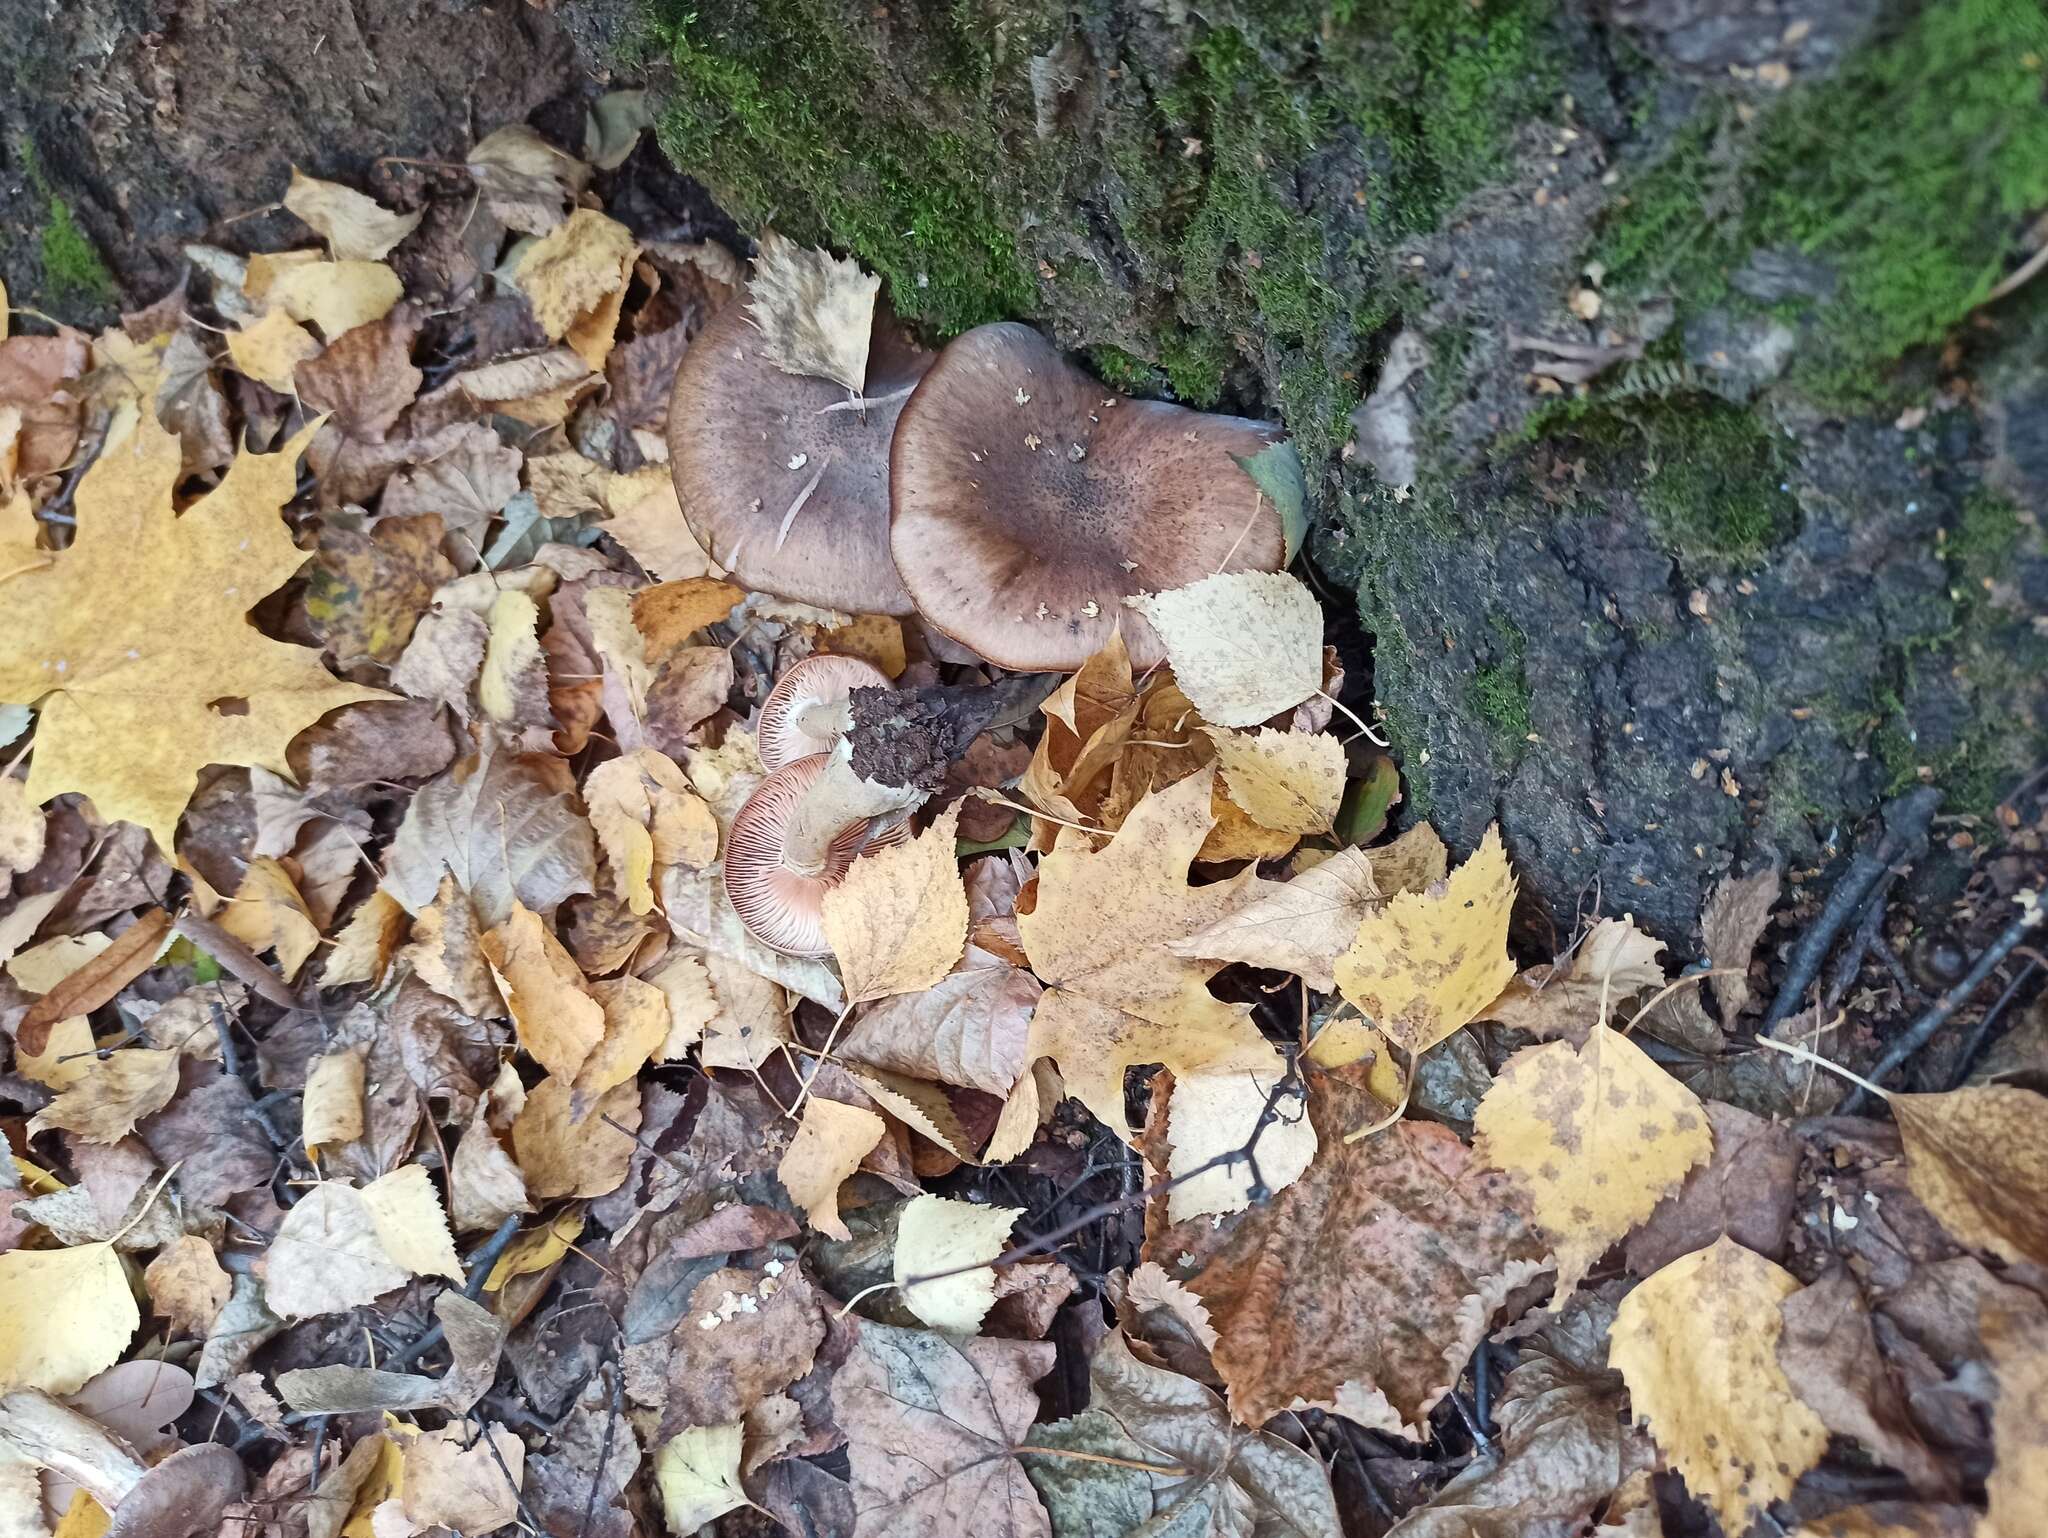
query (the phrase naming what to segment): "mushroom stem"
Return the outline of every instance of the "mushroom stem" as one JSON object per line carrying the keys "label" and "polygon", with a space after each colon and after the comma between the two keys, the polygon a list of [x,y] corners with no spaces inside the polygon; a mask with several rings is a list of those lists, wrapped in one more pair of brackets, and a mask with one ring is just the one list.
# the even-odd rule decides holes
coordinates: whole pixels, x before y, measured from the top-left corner
{"label": "mushroom stem", "polygon": [[930,793],[916,786],[891,786],[863,778],[851,768],[848,743],[840,742],[825,768],[797,806],[784,837],[783,862],[788,870],[812,877],[824,871],[831,845],[856,821],[914,810]]}
{"label": "mushroom stem", "polygon": [[105,1511],[113,1512],[147,1472],[138,1452],[97,1422],[37,1389],[25,1388],[0,1397],[0,1443],[85,1490]]}
{"label": "mushroom stem", "polygon": [[805,707],[796,714],[796,726],[804,738],[822,745],[842,738],[851,730],[852,716],[849,700],[841,698],[836,700],[820,701]]}

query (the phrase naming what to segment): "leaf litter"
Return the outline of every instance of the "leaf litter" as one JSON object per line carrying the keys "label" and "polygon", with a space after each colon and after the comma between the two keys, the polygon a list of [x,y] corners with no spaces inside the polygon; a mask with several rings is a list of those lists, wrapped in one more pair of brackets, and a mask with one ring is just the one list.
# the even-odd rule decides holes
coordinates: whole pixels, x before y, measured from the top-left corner
{"label": "leaf litter", "polygon": [[[281,199],[321,244],[246,255],[201,249],[192,286],[102,334],[0,335],[0,1017],[11,1075],[0,1080],[0,1523],[74,1538],[128,1516],[135,1467],[214,1443],[234,1454],[206,1493],[243,1532],[384,1538],[448,1532],[1087,1535],[2029,1534],[2048,1437],[2042,1075],[1876,1092],[1880,1116],[1812,1118],[1829,1057],[1877,1055],[1822,1015],[1764,1008],[1803,872],[1730,873],[1687,938],[1596,910],[1544,944],[1516,924],[1517,860],[1495,832],[1455,852],[1400,804],[1312,592],[1287,572],[1233,570],[1125,600],[1162,641],[1166,663],[1135,674],[1121,634],[1051,690],[979,661],[915,616],[831,612],[729,582],[692,533],[661,432],[673,370],[712,314],[739,305],[772,365],[864,398],[881,285],[854,262],[764,233],[758,257],[674,244],[603,206],[648,112],[627,92],[592,109],[587,160],[520,125],[495,131],[408,208],[294,171]],[[775,891],[813,906],[818,946],[775,949],[731,898],[747,819],[774,799],[760,712],[778,678],[824,652],[871,661],[890,683],[807,706],[825,791],[797,797]],[[139,1373],[187,1389],[154,1419],[128,1406]],[[130,1460],[127,1481],[82,1477],[81,1446]],[[855,539],[816,507],[780,537]],[[460,252],[427,240],[459,203]]]}

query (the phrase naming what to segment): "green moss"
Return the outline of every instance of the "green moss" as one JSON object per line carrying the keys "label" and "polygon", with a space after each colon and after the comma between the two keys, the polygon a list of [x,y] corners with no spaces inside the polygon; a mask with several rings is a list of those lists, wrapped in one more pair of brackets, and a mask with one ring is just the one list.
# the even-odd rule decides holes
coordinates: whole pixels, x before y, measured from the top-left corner
{"label": "green moss", "polygon": [[41,235],[41,252],[45,281],[53,297],[86,299],[102,303],[111,301],[116,293],[112,276],[90,241],[77,224],[67,201],[52,197]]}
{"label": "green moss", "polygon": [[1601,234],[1595,248],[1623,286],[1644,293],[1666,284],[1694,308],[1722,298],[1728,274],[1756,248],[1792,248],[1831,266],[1835,292],[1818,304],[1791,379],[1824,402],[1868,406],[1886,398],[1889,366],[1912,348],[1937,342],[1986,296],[2008,266],[2029,213],[2048,203],[2048,99],[2042,74],[2048,55],[2048,10],[2036,0],[1942,0],[1921,6],[1818,85],[1794,91],[1748,126],[1737,124],[1724,103],[1709,104],[1659,163],[1625,189],[1629,203]]}
{"label": "green moss", "polygon": [[1501,759],[1510,763],[1519,758],[1532,731],[1531,699],[1523,668],[1525,638],[1511,620],[1496,616],[1491,623],[1499,642],[1499,659],[1478,666],[1468,686],[1468,699],[1475,713],[1488,724]]}

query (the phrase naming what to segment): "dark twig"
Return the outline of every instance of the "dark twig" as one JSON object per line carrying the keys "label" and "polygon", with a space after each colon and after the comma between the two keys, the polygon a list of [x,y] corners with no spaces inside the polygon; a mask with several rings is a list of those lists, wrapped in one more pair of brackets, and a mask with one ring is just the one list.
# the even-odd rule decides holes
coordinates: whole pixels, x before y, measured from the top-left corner
{"label": "dark twig", "polygon": [[465,1421],[474,1428],[475,1435],[485,1443],[497,1464],[514,1499],[516,1508],[532,1534],[543,1535],[548,1531],[537,1520],[524,1499],[519,1480],[512,1473],[488,1426],[472,1411],[465,1416]]}
{"label": "dark twig", "polygon": [[282,1009],[296,1011],[304,1006],[274,971],[262,963],[248,947],[211,920],[201,916],[188,904],[176,917],[173,927],[176,932],[211,956],[221,967],[268,1001]]}
{"label": "dark twig", "polygon": [[[2048,903],[2033,900],[2022,911],[1980,956],[1968,972],[1945,992],[1900,1036],[1865,1076],[1874,1084],[1880,1084],[1930,1041],[1958,1009],[1978,991],[2010,953],[2024,941],[2029,933],[2048,919]],[[1859,1087],[1838,1107],[1838,1114],[1854,1114],[1866,1098]]]}
{"label": "dark twig", "polygon": [[1888,910],[1887,894],[1897,871],[1887,870],[1875,890],[1867,900],[1834,971],[1824,999],[1823,1012],[1832,1011],[1855,982],[1861,971],[1864,960],[1875,945],[1881,943],[1883,926]]}
{"label": "dark twig", "polygon": [[[516,1214],[507,1216],[490,1238],[472,1256],[462,1291],[464,1297],[474,1300],[480,1295],[490,1272],[518,1232],[519,1220]],[[441,1325],[437,1322],[384,1363],[383,1371],[405,1372],[422,1357],[441,1343],[445,1333]]]}
{"label": "dark twig", "polygon": [[610,1456],[616,1425],[622,1410],[622,1396],[623,1374],[618,1363],[613,1362],[611,1373],[609,1405],[586,1503],[575,1538],[585,1538],[594,1514],[598,1494]]}
{"label": "dark twig", "polygon": [[1923,996],[1894,949],[1880,932],[1872,941],[1871,948],[1885,967],[1900,995],[1902,1001],[1917,1001]]}
{"label": "dark twig", "polygon": [[1840,933],[1859,917],[1865,903],[1891,868],[1919,852],[1942,794],[1937,787],[1921,786],[1891,804],[1884,813],[1884,832],[1873,850],[1857,850],[1817,917],[1792,948],[1784,981],[1758,1031],[1766,1035],[1803,1006],[1807,994]]}
{"label": "dark twig", "polygon": [[1491,1420],[1491,1387],[1487,1343],[1482,1339],[1475,1350],[1472,1364],[1474,1412],[1477,1424],[1483,1431]]}
{"label": "dark twig", "polygon": [[[223,1068],[230,1078],[240,1079],[242,1068],[239,1051],[233,1040],[231,1022],[226,1011],[216,1000],[208,1005],[221,1045]],[[252,1098],[250,1112],[275,1150],[281,1152],[286,1150],[290,1142],[270,1117],[267,1104],[268,1097],[260,1101]]]}
{"label": "dark twig", "polygon": [[1951,1090],[1960,1087],[1974,1068],[1999,1020],[2040,969],[2040,963],[2028,960],[1973,1029],[1959,1052],[1948,1086]]}

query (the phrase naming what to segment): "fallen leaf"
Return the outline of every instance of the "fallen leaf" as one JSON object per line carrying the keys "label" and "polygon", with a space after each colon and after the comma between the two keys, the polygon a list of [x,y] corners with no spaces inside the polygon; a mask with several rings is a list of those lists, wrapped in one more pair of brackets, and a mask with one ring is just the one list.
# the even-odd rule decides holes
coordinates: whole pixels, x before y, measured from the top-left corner
{"label": "fallen leaf", "polygon": [[663,580],[680,580],[695,577],[719,577],[724,574],[695,541],[683,516],[672,476],[664,466],[656,465],[631,474],[615,475],[604,492],[610,517],[599,527],[618,542],[650,575]]}
{"label": "fallen leaf", "polygon": [[231,1282],[205,1238],[190,1234],[178,1237],[161,1249],[144,1271],[144,1282],[154,1312],[169,1322],[173,1329],[204,1339],[230,1299]]}
{"label": "fallen leaf", "polygon": [[1034,975],[969,942],[958,966],[929,989],[884,1000],[861,1012],[848,1030],[838,1052],[844,1059],[906,1076],[977,1089],[992,1095],[1008,1095],[1028,1068],[1030,1021],[1043,989]]}
{"label": "fallen leaf", "polygon": [[795,1204],[804,1210],[812,1228],[844,1243],[852,1237],[838,1210],[838,1190],[885,1134],[885,1122],[873,1111],[814,1095],[807,1099],[798,1129],[777,1167],[777,1176]]}
{"label": "fallen leaf", "polygon": [[405,1517],[420,1528],[441,1527],[479,1538],[517,1520],[526,1446],[505,1426],[484,1424],[480,1430],[461,1423],[418,1434],[404,1444],[401,1504]]}
{"label": "fallen leaf", "polygon": [[323,990],[358,983],[381,984],[388,975],[393,962],[406,939],[410,925],[404,907],[382,888],[371,891],[352,913],[347,924],[338,933],[321,972],[320,986]]}
{"label": "fallen leaf", "polygon": [[382,518],[368,534],[342,529],[325,529],[308,582],[306,608],[336,661],[344,665],[365,659],[386,664],[400,660],[436,590],[455,573],[442,551],[443,523],[438,513],[414,517]]}
{"label": "fallen leaf", "polygon": [[1817,1414],[1829,1432],[1858,1441],[1881,1461],[1903,1473],[1918,1495],[1952,1501],[1958,1494],[1955,1470],[1926,1444],[1909,1416],[1904,1398],[1880,1351],[1863,1293],[1847,1268],[1840,1268],[1785,1298],[1781,1310],[1783,1330],[1777,1344],[1777,1361],[1802,1401]]}
{"label": "fallen leaf", "polygon": [[570,799],[527,756],[487,749],[481,758],[435,779],[416,792],[385,855],[385,887],[413,914],[434,901],[444,872],[452,874],[488,928],[506,922],[516,902],[540,914],[552,913],[567,896],[595,891],[595,842],[589,825]]}
{"label": "fallen leaf", "polygon": [[465,161],[483,199],[495,217],[510,228],[531,235],[544,235],[562,221],[566,207],[591,179],[590,165],[551,145],[524,123],[514,123],[493,131],[471,149]]}
{"label": "fallen leaf", "polygon": [[686,1538],[708,1522],[751,1503],[739,1480],[745,1427],[738,1421],[726,1425],[690,1427],[670,1438],[657,1449],[654,1462],[654,1476],[664,1518],[671,1534]]}
{"label": "fallen leaf", "polygon": [[665,993],[651,982],[629,976],[599,980],[589,985],[589,992],[603,1010],[605,1024],[604,1037],[585,1061],[574,1082],[572,1099],[580,1106],[590,1104],[616,1086],[631,1081],[667,1040],[671,1025]]}
{"label": "fallen leaf", "polygon": [[281,256],[258,255],[250,259],[244,291],[249,300],[265,309],[281,309],[296,321],[312,323],[330,341],[358,327],[380,320],[403,298],[403,285],[390,267],[381,262],[360,260],[325,261],[291,259],[308,253],[286,253]]}
{"label": "fallen leaf", "polygon": [[651,748],[642,748],[603,763],[586,778],[583,795],[597,839],[610,868],[613,895],[634,914],[646,914],[654,908],[654,876],[677,862],[705,867],[717,859],[719,829],[708,805],[691,788],[685,775],[669,757]]}
{"label": "fallen leaf", "polygon": [[1662,1269],[1623,1299],[1611,1333],[1608,1360],[1625,1378],[1636,1418],[1646,1422],[1664,1454],[1685,1478],[1688,1489],[1717,1513],[1728,1532],[1743,1533],[1771,1502],[1787,1498],[1799,1476],[1818,1462],[1827,1445],[1827,1428],[1799,1397],[1778,1362],[1782,1304],[1800,1285],[1790,1273],[1725,1238]]}
{"label": "fallen leaf", "polygon": [[[548,1077],[532,1088],[511,1127],[514,1156],[526,1180],[527,1194],[535,1200],[601,1196],[617,1188],[626,1179],[635,1146],[631,1134],[640,1123],[640,1091],[636,1082],[621,1083],[597,1101],[580,1121],[572,1115],[572,1090],[564,1080]],[[611,1121],[629,1129],[622,1133]]]}
{"label": "fallen leaf", "polygon": [[1474,1115],[1475,1151],[1490,1166],[1520,1176],[1530,1190],[1536,1220],[1553,1244],[1559,1271],[1555,1300],[1562,1303],[1611,1245],[1628,1234],[1712,1152],[1712,1135],[1700,1100],[1624,1035],[1596,1025],[1581,1048],[1562,1041],[1526,1048],[1508,1059]]}
{"label": "fallen leaf", "polygon": [[474,1016],[503,1015],[505,1007],[483,946],[483,937],[473,904],[451,874],[444,874],[434,900],[420,910],[411,927],[411,941],[400,954],[427,986]]}
{"label": "fallen leaf", "polygon": [[1709,1101],[1703,1105],[1713,1141],[1712,1159],[1691,1169],[1679,1190],[1663,1200],[1629,1237],[1625,1251],[1629,1269],[1644,1277],[1681,1256],[1705,1247],[1724,1235],[1769,1259],[1782,1259],[1794,1209],[1803,1144],[1791,1130],[1728,1103]]}
{"label": "fallen leaf", "polygon": [[2008,1262],[2048,1265],[2048,1212],[2036,1198],[2048,1185],[2048,1100],[2029,1090],[2003,1085],[1967,1087],[1944,1093],[1887,1095],[1905,1147],[1907,1181],[1914,1194],[1949,1232],[1965,1244],[1991,1251]]}
{"label": "fallen leaf", "polygon": [[0,775],[0,873],[23,873],[31,870],[42,860],[46,839],[44,814],[27,800],[25,781]]}
{"label": "fallen leaf", "polygon": [[1342,994],[1394,1042],[1416,1057],[1482,1013],[1515,974],[1506,950],[1507,926],[1517,887],[1496,827],[1490,826],[1477,851],[1440,885],[1420,894],[1401,892],[1364,920],[1351,946],[1337,960],[1333,969]]}
{"label": "fallen leaf", "polygon": [[1780,869],[1774,863],[1743,877],[1727,875],[1716,885],[1702,913],[1701,921],[1708,963],[1719,974],[1711,979],[1722,1027],[1732,1029],[1749,1002],[1748,970],[1757,944],[1768,924],[1781,888]]}
{"label": "fallen leaf", "polygon": [[1336,737],[1261,729],[1256,734],[1232,732],[1212,727],[1204,729],[1216,748],[1218,763],[1232,800],[1262,827],[1304,835],[1328,831],[1333,824],[1344,789],[1346,767],[1343,749]]}
{"label": "fallen leaf", "polygon": [[[1218,1396],[1199,1382],[1139,1360],[1114,1331],[1101,1340],[1089,1365],[1089,1409],[1066,1420],[1032,1427],[1020,1455],[1060,1534],[1201,1534],[1224,1538],[1339,1538],[1343,1528],[1328,1476],[1317,1457],[1275,1436],[1234,1426]],[[1080,1457],[1047,1455],[1050,1448]]]}
{"label": "fallen leaf", "polygon": [[664,656],[710,625],[723,621],[746,596],[743,590],[727,582],[708,577],[695,577],[657,583],[632,595],[631,614],[635,626],[645,640],[649,658]]}
{"label": "fallen leaf", "polygon": [[447,1371],[438,1379],[416,1374],[343,1366],[298,1369],[278,1374],[277,1388],[287,1404],[300,1413],[346,1413],[435,1409],[462,1416],[489,1391],[498,1369],[507,1327],[486,1308],[450,1287],[436,1297],[433,1311],[444,1333],[451,1362]]}
{"label": "fallen leaf", "polygon": [[308,909],[292,874],[274,858],[262,857],[250,861],[242,883],[216,920],[225,931],[257,953],[268,951],[275,953],[282,976],[290,983],[321,941],[320,929]]}
{"label": "fallen leaf", "polygon": [[1120,1136],[1130,1135],[1123,1094],[1126,1068],[1160,1062],[1181,1075],[1213,1063],[1271,1051],[1241,1006],[1225,1005],[1204,986],[1219,964],[1173,956],[1165,945],[1207,927],[1245,901],[1249,873],[1196,889],[1187,885],[1187,869],[1214,820],[1209,806],[1214,770],[1205,770],[1147,798],[1132,811],[1107,847],[1097,852],[1086,838],[1068,829],[1039,865],[1037,906],[1017,919],[1023,944],[1046,989],[1033,1019],[1030,1052],[1057,1060],[1068,1091]]}
{"label": "fallen leaf", "polygon": [[821,1298],[798,1271],[777,1260],[765,1268],[719,1267],[697,1282],[671,1340],[663,1430],[737,1421],[768,1397],[810,1372],[828,1331]]}
{"label": "fallen leaf", "polygon": [[[27,795],[38,805],[65,791],[83,792],[104,820],[136,822],[167,852],[180,814],[207,764],[260,765],[282,771],[289,738],[336,706],[383,695],[329,675],[311,650],[268,639],[247,622],[246,612],[289,578],[305,560],[277,511],[294,495],[298,459],[313,429],[297,434],[274,456],[239,455],[218,487],[178,514],[170,496],[181,469],[176,441],[146,417],[106,448],[77,485],[77,538],[44,565],[6,578],[9,621],[0,640],[0,700],[40,704]],[[102,594],[120,594],[118,606],[98,601]]]}
{"label": "fallen leaf", "polygon": [[2037,1306],[2023,1311],[2001,1307],[1986,1308],[1982,1334],[1997,1388],[1992,1410],[1993,1467],[1985,1482],[1989,1508],[1977,1530],[1977,1538],[2020,1538],[2037,1531],[2044,1500],[2048,1500],[2048,1349],[2043,1348],[2042,1320]]}
{"label": "fallen leaf", "polygon": [[267,311],[251,323],[224,335],[229,358],[236,370],[283,395],[296,393],[296,368],[319,354],[322,344],[280,308]]}
{"label": "fallen leaf", "polygon": [[587,993],[581,969],[539,915],[514,898],[510,917],[481,936],[481,947],[511,1013],[520,1044],[556,1081],[571,1082],[605,1034],[604,1008]]}
{"label": "fallen leaf", "polygon": [[880,278],[863,272],[854,260],[834,258],[822,249],[805,249],[770,230],[761,236],[749,286],[749,311],[761,336],[760,349],[782,372],[831,380],[858,394],[863,390]]}
{"label": "fallen leaf", "polygon": [[1052,1538],[1052,1527],[1012,1449],[1023,1441],[1038,1404],[1031,1385],[1053,1367],[1054,1349],[1050,1343],[948,1338],[938,1333],[894,1328],[862,1320],[852,1351],[830,1385],[834,1418],[846,1434],[858,1520],[855,1538],[928,1538],[933,1533],[970,1532],[977,1538]]}
{"label": "fallen leaf", "polygon": [[381,443],[417,395],[425,377],[411,360],[411,345],[422,324],[417,311],[407,307],[338,335],[331,334],[328,347],[296,367],[293,378],[302,401],[329,417],[322,433],[328,445],[314,455],[316,465],[322,455],[340,452],[334,441],[341,438]]}
{"label": "fallen leaf", "polygon": [[1440,837],[1427,822],[1415,824],[1388,843],[1365,851],[1371,862],[1376,885],[1388,896],[1401,892],[1421,892],[1448,876],[1450,853]]}
{"label": "fallen leaf", "polygon": [[344,1144],[364,1136],[365,1053],[360,1047],[322,1055],[310,1066],[301,1103],[301,1138],[309,1154],[325,1146]]}
{"label": "fallen leaf", "polygon": [[53,1394],[70,1394],[120,1358],[141,1321],[124,1264],[109,1242],[51,1250],[13,1249],[0,1253],[0,1392],[29,1387]]}
{"label": "fallen leaf", "polygon": [[525,748],[545,748],[556,726],[550,703],[547,669],[538,633],[539,609],[532,596],[510,589],[499,594],[490,609],[484,663],[477,683],[477,697],[484,716],[507,730],[507,736]]}
{"label": "fallen leaf", "polygon": [[313,1185],[284,1215],[265,1258],[265,1301],[270,1311],[285,1321],[342,1312],[373,1302],[376,1297],[405,1284],[409,1274],[389,1257],[378,1238],[372,1211],[362,1192],[334,1180]]}
{"label": "fallen leaf", "polygon": [[961,957],[967,933],[968,907],[955,853],[959,807],[956,802],[919,835],[856,860],[841,882],[823,898],[823,929],[838,960],[850,1003],[930,989],[949,973]]}
{"label": "fallen leaf", "polygon": [[380,261],[419,226],[423,213],[398,214],[385,209],[373,199],[346,186],[307,176],[294,166],[290,185],[283,198],[284,207],[304,222],[326,241],[333,256],[340,260]]}
{"label": "fallen leaf", "polygon": [[[1322,1152],[1303,1177],[1268,1201],[1232,1218],[1195,1273],[1181,1278],[1206,1308],[1219,1338],[1213,1354],[1236,1420],[1258,1426],[1300,1398],[1397,1435],[1420,1439],[1430,1411],[1450,1390],[1509,1290],[1539,1273],[1546,1250],[1513,1179],[1486,1170],[1451,1130],[1406,1120],[1369,1139],[1347,1144],[1343,1135],[1375,1114],[1368,1094],[1333,1074],[1310,1080],[1310,1112]],[[1169,1261],[1179,1252],[1177,1228],[1147,1245],[1147,1256]],[[1207,1229],[1212,1219],[1200,1218],[1186,1228]]]}
{"label": "fallen leaf", "polygon": [[1540,1037],[1564,1036],[1574,1043],[1583,1043],[1594,1026],[1613,1024],[1618,1006],[1644,990],[1663,987],[1666,975],[1656,958],[1664,947],[1635,927],[1631,918],[1599,920],[1570,954],[1551,965],[1529,969],[1510,982],[1499,996],[1479,1012],[1483,1017]]}
{"label": "fallen leaf", "polygon": [[436,1275],[461,1283],[463,1272],[441,1203],[424,1165],[410,1163],[393,1170],[362,1188],[362,1199],[367,1206],[379,1245],[393,1262],[414,1276]]}
{"label": "fallen leaf", "polygon": [[1365,850],[1344,849],[1287,882],[1253,880],[1248,901],[1197,932],[1168,942],[1167,949],[1176,956],[1242,963],[1294,972],[1318,992],[1335,992],[1334,960],[1350,946],[1366,916],[1386,901],[1374,881],[1374,867]]}
{"label": "fallen leaf", "polygon": [[[981,1205],[926,1194],[911,1199],[899,1216],[894,1255],[894,1279],[906,1306],[929,1326],[955,1334],[975,1334],[995,1299],[995,1273],[987,1264],[1009,1247],[1009,1232],[1025,1209]],[[908,1285],[913,1277],[935,1276],[934,1280]]]}
{"label": "fallen leaf", "polygon": [[178,1089],[180,1054],[174,1051],[130,1047],[86,1063],[87,1072],[29,1121],[30,1136],[55,1127],[70,1131],[89,1143],[114,1144],[134,1130],[136,1123],[167,1105]]}
{"label": "fallen leaf", "polygon": [[578,325],[608,307],[615,325],[617,299],[622,297],[639,245],[628,228],[597,210],[578,208],[524,253],[513,279],[527,299],[550,342],[566,338],[592,370],[601,370],[613,339],[608,332],[600,338],[576,335]]}
{"label": "fallen leaf", "polygon": [[1245,571],[1215,575],[1174,591],[1125,598],[1160,635],[1178,685],[1205,720],[1216,726],[1253,727],[1317,694],[1322,684],[1323,614],[1312,592],[1297,579],[1284,573]]}
{"label": "fallen leaf", "polygon": [[[1281,1089],[1287,1064],[1269,1049],[1225,1060],[1193,1073],[1175,1076],[1166,1131],[1168,1177],[1180,1181],[1168,1195],[1168,1220],[1175,1223],[1195,1216],[1240,1211],[1254,1199],[1255,1181],[1263,1192],[1277,1191],[1293,1183],[1311,1165],[1319,1145],[1300,1093]],[[1243,1146],[1254,1127],[1260,1130],[1254,1153],[1256,1163],[1240,1161],[1195,1173],[1202,1166]]]}

